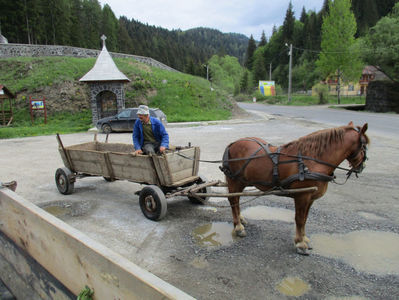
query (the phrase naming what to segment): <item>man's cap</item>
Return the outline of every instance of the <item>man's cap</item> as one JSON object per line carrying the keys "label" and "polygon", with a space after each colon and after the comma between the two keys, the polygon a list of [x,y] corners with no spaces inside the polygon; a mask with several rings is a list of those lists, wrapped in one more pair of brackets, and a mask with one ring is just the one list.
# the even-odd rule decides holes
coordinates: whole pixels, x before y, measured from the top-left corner
{"label": "man's cap", "polygon": [[140,105],[138,109],[137,115],[138,114],[143,115],[147,115],[149,114],[149,110],[148,106],[144,105]]}

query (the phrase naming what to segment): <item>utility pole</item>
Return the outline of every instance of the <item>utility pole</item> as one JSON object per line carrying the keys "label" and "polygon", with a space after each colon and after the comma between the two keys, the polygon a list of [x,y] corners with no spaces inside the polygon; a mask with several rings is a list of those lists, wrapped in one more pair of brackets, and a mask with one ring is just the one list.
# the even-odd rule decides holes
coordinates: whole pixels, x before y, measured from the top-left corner
{"label": "utility pole", "polygon": [[206,78],[209,82],[209,65],[206,65],[207,74],[206,72],[207,76],[206,74]]}
{"label": "utility pole", "polygon": [[292,80],[292,44],[290,44],[289,56],[289,77],[288,94],[288,101],[291,102],[291,96]]}
{"label": "utility pole", "polygon": [[270,63],[269,66],[269,80],[270,82],[272,77],[271,76],[272,67],[272,63]]}

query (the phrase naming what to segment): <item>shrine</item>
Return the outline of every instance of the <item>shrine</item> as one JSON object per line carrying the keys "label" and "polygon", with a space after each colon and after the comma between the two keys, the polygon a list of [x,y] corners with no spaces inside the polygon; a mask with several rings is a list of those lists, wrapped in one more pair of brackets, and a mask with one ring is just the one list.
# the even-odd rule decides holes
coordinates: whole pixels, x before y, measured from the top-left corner
{"label": "shrine", "polygon": [[106,38],[103,34],[102,37],[103,45],[102,50],[97,58],[96,62],[92,69],[82,77],[79,81],[88,83],[90,87],[90,99],[92,114],[92,120],[93,124],[96,124],[98,120],[104,117],[111,116],[116,114],[125,108],[125,97],[124,84],[130,81],[117,67],[107,49],[105,43]]}

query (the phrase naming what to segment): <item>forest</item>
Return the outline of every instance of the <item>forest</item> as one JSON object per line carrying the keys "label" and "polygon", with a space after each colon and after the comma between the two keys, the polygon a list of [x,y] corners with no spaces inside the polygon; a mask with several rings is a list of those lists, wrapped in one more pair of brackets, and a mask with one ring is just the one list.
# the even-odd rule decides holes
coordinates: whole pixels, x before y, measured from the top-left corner
{"label": "forest", "polygon": [[[107,37],[107,47],[109,51],[125,53],[151,57],[176,69],[191,74],[206,77],[206,66],[214,55],[221,57],[227,55],[237,58],[238,62],[250,73],[249,81],[253,83],[260,79],[269,79],[270,74],[282,87],[287,88],[289,54],[286,45],[293,45],[293,84],[294,89],[308,90],[321,75],[316,71],[315,63],[321,50],[321,38],[323,19],[329,12],[329,0],[325,0],[322,8],[319,12],[303,9],[297,17],[290,1],[283,24],[273,29],[272,35],[268,38],[263,33],[260,41],[255,41],[251,34],[250,38],[238,33],[223,33],[215,29],[207,28],[195,28],[188,30],[169,30],[147,24],[122,16],[118,19],[108,4],[103,6],[96,0],[0,0],[1,14],[0,18],[1,32],[7,38],[9,43],[39,44],[46,45],[66,45],[86,48],[99,49],[101,45],[99,37],[104,33]],[[351,0],[351,7],[356,20],[356,38],[364,36],[381,18],[390,14],[397,0]],[[212,78],[212,69],[208,75]]]}

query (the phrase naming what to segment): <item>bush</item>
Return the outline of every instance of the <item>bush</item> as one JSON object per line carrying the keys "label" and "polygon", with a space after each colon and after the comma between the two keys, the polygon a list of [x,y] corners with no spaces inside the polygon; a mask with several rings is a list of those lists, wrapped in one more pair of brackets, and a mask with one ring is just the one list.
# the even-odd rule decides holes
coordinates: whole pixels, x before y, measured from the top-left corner
{"label": "bush", "polygon": [[329,94],[328,85],[326,84],[319,83],[314,86],[314,89],[318,96],[319,100],[319,104],[324,104],[328,103],[328,92]]}

